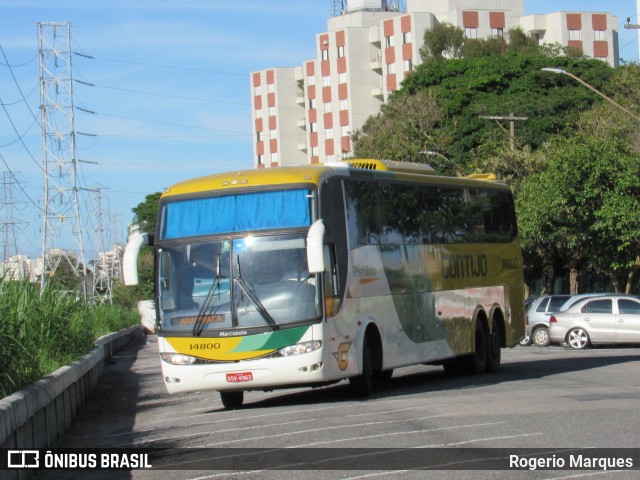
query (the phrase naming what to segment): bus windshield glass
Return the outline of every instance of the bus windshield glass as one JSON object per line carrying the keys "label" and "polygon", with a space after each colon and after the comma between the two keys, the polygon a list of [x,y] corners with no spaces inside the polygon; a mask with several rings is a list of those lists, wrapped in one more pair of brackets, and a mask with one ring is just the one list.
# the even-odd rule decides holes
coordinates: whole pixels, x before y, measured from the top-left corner
{"label": "bus windshield glass", "polygon": [[207,331],[218,329],[261,327],[278,328],[283,324],[320,319],[320,297],[315,275],[309,274],[307,267],[305,234],[300,234],[256,237],[250,236],[240,238],[173,245],[161,248],[159,259],[159,290],[161,329],[189,332],[199,335]]}

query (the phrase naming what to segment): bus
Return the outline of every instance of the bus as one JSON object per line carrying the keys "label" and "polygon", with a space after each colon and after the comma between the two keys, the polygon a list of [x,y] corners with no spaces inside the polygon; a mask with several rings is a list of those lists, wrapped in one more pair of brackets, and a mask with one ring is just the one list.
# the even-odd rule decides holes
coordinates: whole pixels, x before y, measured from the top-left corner
{"label": "bus", "polygon": [[136,256],[143,245],[152,244],[155,251],[155,295],[158,343],[164,382],[168,393],[218,390],[225,409],[242,406],[245,391],[324,385],[348,379],[357,395],[369,396],[378,384],[388,382],[394,369],[417,364],[442,365],[446,372],[480,373],[499,369],[502,348],[516,346],[525,333],[522,261],[511,189],[491,175],[442,177],[426,164],[366,159],[293,167],[283,167],[216,174],[177,183],[161,195],[156,233],[131,235],[124,254],[125,284],[137,284]]}

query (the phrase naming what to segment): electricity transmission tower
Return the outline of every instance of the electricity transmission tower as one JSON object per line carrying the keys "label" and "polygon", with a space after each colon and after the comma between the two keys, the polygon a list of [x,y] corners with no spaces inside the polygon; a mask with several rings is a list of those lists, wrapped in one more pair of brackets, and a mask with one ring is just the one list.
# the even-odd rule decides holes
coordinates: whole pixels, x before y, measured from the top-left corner
{"label": "electricity transmission tower", "polygon": [[105,226],[105,215],[109,215],[103,208],[103,201],[109,199],[105,197],[102,192],[105,187],[99,186],[95,188],[96,194],[96,207],[95,212],[98,224],[97,228],[97,232],[99,236],[101,252],[99,253],[98,258],[94,264],[93,275],[93,293],[98,303],[103,304],[106,302],[112,303],[112,289],[114,276],[113,267],[113,263],[116,249],[112,252],[107,252],[107,245],[111,245],[110,233]]}
{"label": "electricity transmission tower", "polygon": [[[38,36],[40,83],[40,104],[43,154],[44,188],[42,240],[42,265],[41,290],[43,290],[48,278],[59,266],[62,261],[68,262],[74,275],[84,280],[86,276],[86,265],[78,195],[77,164],[74,122],[73,87],[71,53],[71,29],[69,23],[38,23]],[[53,253],[56,243],[60,245],[70,237],[75,242],[78,253],[76,258],[65,249],[59,248]]]}
{"label": "electricity transmission tower", "polygon": [[3,246],[3,261],[2,276],[7,275],[12,279],[19,280],[23,280],[27,274],[23,265],[17,257],[18,253],[16,226],[22,222],[16,219],[15,212],[15,207],[21,203],[14,196],[13,187],[18,181],[13,172],[2,172],[1,191],[0,195],[2,203],[2,208],[4,215],[4,221],[0,224],[2,228]]}

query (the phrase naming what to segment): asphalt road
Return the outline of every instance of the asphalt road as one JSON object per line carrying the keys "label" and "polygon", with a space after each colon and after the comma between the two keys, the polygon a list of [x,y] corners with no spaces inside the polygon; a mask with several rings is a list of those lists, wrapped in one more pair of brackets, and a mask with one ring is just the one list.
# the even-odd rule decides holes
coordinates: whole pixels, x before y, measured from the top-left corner
{"label": "asphalt road", "polygon": [[[491,460],[479,447],[501,448],[495,452],[537,452],[527,458],[552,460],[580,448],[640,448],[640,348],[603,348],[575,351],[558,346],[543,348],[533,346],[504,350],[501,371],[478,376],[446,377],[441,367],[419,366],[396,370],[390,382],[367,401],[353,398],[346,382],[322,388],[246,393],[243,409],[224,411],[216,391],[168,396],[161,381],[156,337],[150,335],[116,356],[100,386],[58,447],[191,448],[163,459],[173,470],[94,471],[72,472],[39,471],[37,479],[56,480],[71,478],[102,479],[292,479],[296,478],[359,479],[449,478],[454,479],[533,478],[556,479],[581,478],[614,479],[640,478],[640,471],[627,469],[565,470],[491,469]],[[228,470],[206,470],[198,461],[218,454],[221,447],[243,449],[230,454]],[[445,455],[436,461],[437,471],[396,470],[404,463],[432,462],[432,453]],[[298,470],[300,453],[311,456],[332,452],[329,459],[316,458],[310,469]],[[261,455],[289,468],[270,470],[250,460]],[[399,452],[393,471],[385,469],[385,452]],[[247,458],[246,468],[238,468],[238,459]],[[634,467],[640,467],[637,449]],[[293,446],[304,450],[282,451]],[[481,462],[472,461],[477,451]]]}

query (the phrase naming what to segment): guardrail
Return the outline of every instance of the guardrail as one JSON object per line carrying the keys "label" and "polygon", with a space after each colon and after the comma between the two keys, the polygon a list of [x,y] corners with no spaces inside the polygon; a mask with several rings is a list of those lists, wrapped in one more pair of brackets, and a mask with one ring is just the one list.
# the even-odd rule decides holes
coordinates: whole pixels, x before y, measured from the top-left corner
{"label": "guardrail", "polygon": [[96,340],[94,351],[68,366],[63,366],[48,376],[0,400],[0,448],[19,449],[47,448],[61,438],[91,391],[103,377],[106,363],[113,353],[125,347],[142,332],[141,326],[135,326],[128,329],[106,335]]}

